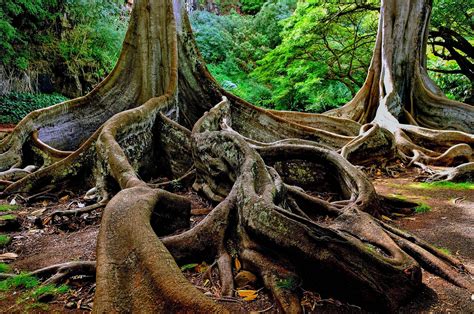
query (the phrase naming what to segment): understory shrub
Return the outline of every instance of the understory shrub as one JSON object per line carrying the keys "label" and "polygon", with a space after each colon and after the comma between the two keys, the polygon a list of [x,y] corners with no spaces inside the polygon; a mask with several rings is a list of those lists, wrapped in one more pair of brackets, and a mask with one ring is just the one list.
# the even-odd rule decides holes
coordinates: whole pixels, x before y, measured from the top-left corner
{"label": "understory shrub", "polygon": [[59,94],[43,94],[21,93],[11,93],[0,97],[0,123],[7,124],[13,123],[13,124],[17,123],[30,112],[39,109],[68,100],[69,99]]}

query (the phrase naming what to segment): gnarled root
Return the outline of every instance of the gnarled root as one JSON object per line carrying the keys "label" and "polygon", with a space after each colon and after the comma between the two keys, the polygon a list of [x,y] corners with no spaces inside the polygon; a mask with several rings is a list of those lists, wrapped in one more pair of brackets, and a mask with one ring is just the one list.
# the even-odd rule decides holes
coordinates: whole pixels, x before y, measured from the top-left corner
{"label": "gnarled root", "polygon": [[[97,287],[94,305],[94,311],[100,313],[115,311],[119,312],[136,310],[155,312],[178,312],[182,311],[211,312],[222,312],[223,308],[204,296],[185,279],[173,258],[163,244],[158,239],[154,230],[158,230],[172,221],[174,217],[169,217],[170,213],[187,207],[189,216],[190,207],[184,199],[164,191],[140,186],[121,190],[109,203],[105,209],[102,224],[105,228],[100,229],[97,252],[99,262],[97,272]],[[154,214],[158,216],[154,223],[154,229],[150,222]]]}
{"label": "gnarled root", "polygon": [[[53,265],[33,271],[28,273],[28,275],[37,277],[41,279],[49,278],[44,281],[44,284],[58,284],[66,279],[76,275],[95,275],[96,269],[96,261],[74,261],[76,262],[71,262]],[[0,278],[8,278],[17,276],[13,274],[9,274],[1,273]]]}
{"label": "gnarled root", "polygon": [[[367,178],[350,163],[364,164],[378,158],[390,159],[398,154],[413,164],[446,163],[454,165],[472,160],[472,109],[452,103],[448,114],[460,117],[459,131],[431,131],[420,126],[440,126],[445,120],[432,92],[410,78],[406,86],[417,87],[426,95],[410,93],[397,94],[390,60],[380,59],[394,54],[381,54],[385,43],[401,38],[381,38],[382,35],[405,36],[424,34],[424,30],[409,29],[401,31],[380,32],[368,78],[362,90],[346,107],[330,113],[339,117],[267,111],[253,106],[221,90],[207,72],[196,51],[187,19],[179,1],[158,1],[136,0],[121,58],[112,74],[91,93],[83,98],[30,114],[0,145],[0,185],[7,193],[26,192],[73,177],[95,182],[95,186],[104,201],[110,199],[103,213],[97,248],[97,287],[94,305],[94,312],[226,312],[225,308],[203,295],[186,280],[176,263],[198,259],[217,260],[223,295],[233,294],[232,259],[237,253],[244,269],[258,274],[284,311],[300,312],[298,287],[305,286],[362,306],[369,310],[393,310],[418,290],[421,283],[421,266],[456,284],[471,289],[471,284],[449,267],[459,267],[458,261],[439,254],[427,244],[404,234],[374,218],[390,212]],[[189,227],[190,203],[182,197],[163,190],[176,182],[187,184],[195,178],[194,188],[218,204],[206,218],[193,228],[179,234],[173,233]],[[426,20],[427,6],[398,6],[387,0],[387,10],[381,13],[387,27],[411,24],[392,21],[395,17]],[[31,163],[40,169],[28,174],[18,170]],[[396,7],[413,9],[410,14],[389,14]],[[144,181],[158,177],[169,179],[163,184],[148,184]],[[415,70],[396,65],[392,67],[421,78]],[[202,115],[222,95],[228,95],[215,108]],[[457,169],[462,174],[472,170],[472,163]],[[397,52],[416,53],[415,49],[400,48]],[[418,126],[411,127],[399,122],[401,118]],[[416,109],[430,118],[414,117]]]}
{"label": "gnarled root", "polygon": [[458,165],[457,167],[442,171],[435,173],[430,177],[428,179],[429,182],[436,181],[441,181],[464,182],[474,182],[474,162]]}

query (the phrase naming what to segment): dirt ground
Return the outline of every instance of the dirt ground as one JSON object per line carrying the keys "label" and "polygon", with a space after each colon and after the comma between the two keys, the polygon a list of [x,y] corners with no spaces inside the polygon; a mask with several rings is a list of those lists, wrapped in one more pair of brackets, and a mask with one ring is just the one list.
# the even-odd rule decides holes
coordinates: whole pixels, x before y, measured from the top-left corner
{"label": "dirt ground", "polygon": [[[474,270],[474,185],[471,185],[471,189],[465,189],[459,190],[447,188],[421,188],[421,185],[413,181],[414,171],[397,178],[382,178],[373,180],[378,194],[394,197],[400,197],[410,201],[427,204],[431,207],[430,211],[398,219],[392,223],[401,229],[408,230],[413,234],[439,248],[448,250],[450,254],[462,261],[465,267],[473,274]],[[441,313],[474,313],[474,303],[469,292],[451,285],[444,280],[428,273],[423,271],[423,282],[425,286],[420,293],[408,304],[399,311],[406,313],[421,312]]]}
{"label": "dirt ground", "polygon": [[[21,206],[8,214],[16,214],[21,227],[17,230],[5,232],[0,229],[0,234],[7,234],[13,239],[8,245],[0,249],[0,254],[10,252],[19,255],[15,259],[6,261],[14,272],[33,270],[53,264],[82,260],[94,260],[96,240],[100,224],[101,209],[75,216],[48,218],[51,213],[57,210],[75,209],[89,205],[92,201],[83,200],[84,191],[64,191],[59,193],[49,192],[27,201],[18,196],[14,200]],[[413,180],[417,173],[413,170],[394,178],[374,175],[374,184],[379,194],[426,204],[432,207],[430,211],[403,217],[398,217],[389,223],[409,231],[442,249],[449,250],[450,254],[461,260],[469,271],[474,274],[474,188],[459,190],[443,188],[422,188]],[[474,303],[469,292],[462,290],[431,274],[423,272],[423,287],[413,299],[399,310],[400,313],[474,313]],[[24,291],[16,290],[0,293],[0,313],[18,313],[31,312],[38,313],[61,312],[82,313],[89,312],[93,304],[94,282],[93,277],[79,276],[66,282],[70,287],[69,292],[58,296],[41,307],[30,307],[32,302],[16,304],[18,298]],[[226,305],[234,311],[254,311],[270,313],[277,313],[275,304],[269,294],[258,281],[251,283],[242,289],[258,290],[255,300],[247,302],[240,297],[228,298],[220,298],[217,268],[197,260],[195,265],[187,265],[188,269],[182,272],[197,288],[210,297]],[[305,312],[346,313],[365,312],[360,308],[346,304],[337,300],[325,298],[314,292],[302,290]],[[179,191],[192,200],[192,225],[199,223],[212,208],[210,204],[190,190]],[[0,204],[8,204],[14,199],[12,195],[6,200],[1,200]]]}

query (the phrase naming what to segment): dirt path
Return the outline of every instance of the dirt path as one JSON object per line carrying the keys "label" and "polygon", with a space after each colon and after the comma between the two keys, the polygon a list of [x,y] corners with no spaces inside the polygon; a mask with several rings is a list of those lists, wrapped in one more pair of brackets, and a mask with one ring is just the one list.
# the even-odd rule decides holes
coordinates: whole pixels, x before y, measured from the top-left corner
{"label": "dirt path", "polygon": [[[424,213],[418,213],[412,216],[398,219],[391,223],[402,229],[406,230],[445,251],[461,260],[470,272],[474,274],[474,185],[471,185],[471,189],[456,189],[445,187],[430,187],[414,182],[412,177],[391,179],[375,179],[374,184],[379,194],[394,197],[428,205],[431,209]],[[474,300],[471,300],[471,293],[456,287],[439,278],[424,271],[423,276],[424,287],[420,294],[399,311],[406,313],[420,312],[449,313],[474,313]]]}
{"label": "dirt path", "polygon": [[[46,222],[43,217],[56,209],[75,208],[86,201],[79,196],[84,194],[76,193],[66,197],[59,193],[54,201],[40,201],[17,209],[12,212],[18,216],[22,226],[20,230],[8,233],[14,239],[9,245],[0,249],[0,253],[11,252],[18,254],[18,258],[10,263],[11,268],[16,272],[36,269],[52,264],[77,260],[94,260],[96,241],[100,222],[101,210],[71,218],[62,218]],[[396,219],[390,222],[398,227],[409,231],[442,249],[449,250],[450,254],[463,261],[467,268],[474,274],[474,189],[457,190],[450,188],[421,188],[413,182],[414,172],[399,178],[379,178],[374,180],[375,187],[380,194],[425,204],[431,207],[430,211]],[[468,292],[458,288],[431,274],[423,272],[423,281],[425,285],[413,300],[400,309],[400,313],[450,313],[474,313],[474,302]],[[72,288],[69,293],[58,297],[43,309],[14,306],[19,292],[14,291],[0,299],[0,313],[21,312],[88,312],[92,304],[94,285],[93,281],[79,281],[69,283]],[[314,307],[314,311],[336,313],[361,311],[332,299],[323,299],[316,293],[305,292],[306,302]],[[256,300],[248,303],[236,298],[227,303],[235,311],[268,309],[267,313],[276,313],[274,304],[267,292],[263,289]],[[192,225],[202,220],[212,207],[192,192],[183,191],[192,201]],[[186,270],[185,275],[205,293],[214,298],[218,293],[218,287],[209,285],[200,273]],[[217,270],[209,278],[218,285]],[[39,210],[43,211],[38,219],[31,214]]]}

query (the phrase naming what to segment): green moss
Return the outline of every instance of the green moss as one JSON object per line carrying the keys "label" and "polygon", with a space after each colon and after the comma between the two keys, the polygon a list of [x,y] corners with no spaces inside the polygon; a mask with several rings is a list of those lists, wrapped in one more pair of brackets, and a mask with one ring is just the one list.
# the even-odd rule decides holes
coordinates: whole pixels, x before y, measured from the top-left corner
{"label": "green moss", "polygon": [[9,215],[6,215],[0,216],[0,220],[13,220],[17,218],[15,215],[7,214]]}
{"label": "green moss", "polygon": [[0,235],[0,248],[4,247],[5,246],[10,243],[11,239],[11,237],[7,235]]}
{"label": "green moss", "polygon": [[416,209],[414,209],[416,213],[425,213],[430,211],[431,209],[432,208],[428,205],[424,203],[420,203],[417,207],[414,208]]}
{"label": "green moss", "polygon": [[293,277],[288,277],[290,278],[286,278],[278,279],[276,283],[277,287],[281,289],[285,289],[293,291],[297,289],[300,285],[299,279],[298,281],[297,278]]}
{"label": "green moss", "polygon": [[[26,306],[25,307],[26,310],[33,310],[47,311],[49,310],[49,306],[48,305],[43,303],[36,302],[31,304],[30,304]],[[33,311],[35,312],[37,311]]]}
{"label": "green moss", "polygon": [[366,248],[367,248],[368,251],[375,254],[376,253],[376,249],[375,246],[369,243],[364,243]]}
{"label": "green moss", "polygon": [[425,182],[413,184],[410,184],[409,187],[420,189],[442,189],[461,190],[474,190],[474,183],[470,182],[465,182],[457,183],[445,181],[439,181],[437,182],[427,183]]}
{"label": "green moss", "polygon": [[0,212],[5,212],[15,210],[19,208],[21,206],[17,205],[1,204],[0,205]]}
{"label": "green moss", "polygon": [[56,286],[52,284],[47,284],[49,285],[44,285],[40,286],[32,291],[30,295],[34,300],[38,300],[41,296],[51,295],[55,296],[61,294],[67,293],[69,291],[69,287],[66,285]]}
{"label": "green moss", "polygon": [[442,247],[435,247],[437,250],[446,255],[452,255],[451,251],[449,249]]}
{"label": "green moss", "polygon": [[22,273],[14,277],[6,279],[7,280],[0,281],[0,291],[7,291],[13,288],[21,288],[30,289],[35,287],[39,285],[39,281],[36,277],[26,274]]}
{"label": "green moss", "polygon": [[4,263],[0,263],[0,273],[6,273],[10,271],[10,266],[8,264]]}

